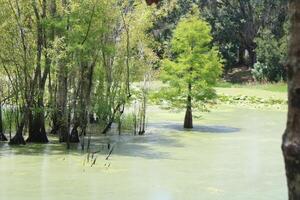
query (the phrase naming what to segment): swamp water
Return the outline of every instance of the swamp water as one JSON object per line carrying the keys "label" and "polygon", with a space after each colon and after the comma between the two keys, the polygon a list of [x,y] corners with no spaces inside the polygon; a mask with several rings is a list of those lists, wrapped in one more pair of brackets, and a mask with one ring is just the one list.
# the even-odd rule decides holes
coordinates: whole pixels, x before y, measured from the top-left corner
{"label": "swamp water", "polygon": [[[46,145],[28,145],[24,147],[10,147],[5,143],[0,143],[0,200],[143,200],[283,200],[287,199],[283,160],[280,151],[281,136],[285,126],[286,114],[282,111],[268,111],[224,106],[220,109],[204,114],[203,118],[195,121],[195,127],[193,131],[182,130],[182,121],[183,113],[172,113],[153,107],[149,108],[149,120],[148,129],[149,133],[145,136],[119,136],[95,138],[92,142],[95,149],[100,148],[100,153],[94,155],[97,159],[91,168],[92,162],[85,162],[87,155],[76,149],[66,152],[65,147],[54,142]],[[105,161],[108,151],[106,145],[109,141],[115,149],[109,159]]]}

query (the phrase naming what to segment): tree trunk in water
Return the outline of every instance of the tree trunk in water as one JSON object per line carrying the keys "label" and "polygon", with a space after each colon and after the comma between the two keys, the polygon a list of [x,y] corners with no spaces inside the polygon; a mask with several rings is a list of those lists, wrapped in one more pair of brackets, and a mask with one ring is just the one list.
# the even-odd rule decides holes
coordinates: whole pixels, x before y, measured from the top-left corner
{"label": "tree trunk in water", "polygon": [[102,132],[102,134],[105,134],[110,130],[113,123],[115,119],[115,116],[117,112],[120,108],[122,105],[123,104],[119,103],[114,110],[110,118],[109,119],[109,120]]}
{"label": "tree trunk in water", "polygon": [[62,142],[67,142],[69,134],[68,131],[68,125],[67,108],[66,110],[67,104],[67,76],[65,70],[66,70],[64,65],[63,67],[63,65],[59,67],[59,71],[58,94],[58,117],[59,127],[58,131],[59,135],[59,141]]}
{"label": "tree trunk in water", "polygon": [[[71,129],[70,138],[70,142],[73,143],[79,143],[80,141],[79,136],[78,129],[80,125],[80,121],[78,113],[77,100],[78,96],[79,96],[78,94],[80,90],[81,85],[80,84],[80,80],[79,83],[78,87],[76,90],[75,83],[75,78],[70,82],[73,82],[69,84],[71,85],[73,84],[74,89],[73,94],[72,101],[72,107],[73,117],[72,121],[73,127]],[[71,117],[68,118],[71,120]]]}
{"label": "tree trunk in water", "polygon": [[[66,65],[67,61],[66,58],[62,58],[58,63],[58,76],[57,107],[57,118],[59,126],[58,131],[59,137],[59,141],[62,142],[69,142],[69,136],[70,136],[68,128],[68,115],[67,106],[68,86],[68,73]],[[65,11],[69,11],[69,1],[65,0],[62,0],[62,6],[65,10],[63,14],[64,15],[66,15]],[[70,27],[69,26],[69,19],[67,16],[67,20],[66,31],[68,32]],[[64,47],[61,51],[65,51]],[[67,42],[68,38],[66,38]]]}
{"label": "tree trunk in water", "polygon": [[70,136],[70,143],[79,143],[80,142],[78,130],[78,125],[75,124],[73,128],[72,129]]}
{"label": "tree trunk in water", "polygon": [[0,101],[0,141],[7,141],[7,139],[5,135],[4,134],[3,126],[2,113],[2,105]]}
{"label": "tree trunk in water", "polygon": [[285,132],[283,136],[282,147],[286,170],[287,182],[289,194],[289,200],[300,200],[300,0],[289,0],[289,12],[291,16],[291,37],[288,55],[288,97],[289,101],[288,110],[288,115],[287,126]]}
{"label": "tree trunk in water", "polygon": [[12,145],[24,145],[26,144],[23,136],[23,131],[25,124],[26,119],[25,121],[26,114],[23,114],[21,123],[18,125],[16,134],[15,135],[10,141],[9,144]]}
{"label": "tree trunk in water", "polygon": [[81,96],[83,97],[82,101],[81,102],[81,121],[82,119],[80,126],[84,135],[86,135],[86,130],[88,122],[88,118],[90,105],[91,96],[93,79],[94,71],[95,63],[96,65],[97,56],[96,56],[91,64],[87,63],[85,68],[86,70],[86,75],[87,76],[83,77],[82,89],[84,89],[84,90]]}
{"label": "tree trunk in water", "polygon": [[[89,75],[88,68],[89,68],[88,64],[86,62],[82,62],[81,67],[81,79],[80,100],[80,104],[79,119],[81,130],[81,134],[86,135],[87,120],[87,116],[88,98],[89,94],[88,87],[89,79],[88,81]],[[79,141],[79,138],[78,139]]]}
{"label": "tree trunk in water", "polygon": [[29,136],[26,141],[26,142],[33,143],[48,143],[49,141],[46,134],[44,118],[44,112],[42,111],[38,111],[37,113],[33,113],[31,112],[29,116]]}
{"label": "tree trunk in water", "polygon": [[139,135],[143,135],[145,134],[146,118],[146,110],[147,98],[145,92],[143,95],[143,99],[141,107],[141,114],[140,119],[141,117],[140,121],[141,120],[140,126]]}
{"label": "tree trunk in water", "polygon": [[192,107],[192,99],[191,94],[192,86],[189,82],[188,89],[187,106],[186,111],[184,123],[184,128],[190,129],[193,128],[193,124]]}
{"label": "tree trunk in water", "polygon": [[58,134],[59,126],[58,120],[57,117],[58,119],[57,115],[57,111],[53,111],[52,115],[51,116],[52,126],[52,130],[51,128],[50,134],[56,135]]}
{"label": "tree trunk in water", "polygon": [[[52,134],[57,135],[58,133],[59,127],[57,107],[57,85],[55,82],[53,87],[51,72],[49,73],[49,85],[48,83],[49,90],[50,102],[50,106],[54,108],[54,110],[51,114],[52,128],[50,132]],[[57,16],[57,9],[56,0],[51,0],[50,3],[50,14],[52,18],[58,17]],[[50,38],[49,36],[49,38],[51,42],[53,42],[55,38],[56,33],[56,29],[53,25],[51,28]],[[49,57],[48,59],[50,59]]]}
{"label": "tree trunk in water", "polygon": [[[43,48],[47,48],[45,29],[43,26],[42,21],[46,16],[46,1],[44,0],[42,3],[42,13],[39,13],[38,4],[35,2],[32,4],[36,18],[37,36],[36,41],[37,47],[36,58],[36,67],[34,75],[33,82],[31,87],[30,98],[26,101],[28,102],[28,106],[29,136],[26,141],[36,143],[48,143],[48,140],[45,129],[44,110],[44,94],[46,79],[50,70],[50,60],[49,63],[46,55],[46,63],[43,75],[42,74],[41,66],[42,58]],[[36,104],[32,102],[34,102],[33,97],[37,98]]]}

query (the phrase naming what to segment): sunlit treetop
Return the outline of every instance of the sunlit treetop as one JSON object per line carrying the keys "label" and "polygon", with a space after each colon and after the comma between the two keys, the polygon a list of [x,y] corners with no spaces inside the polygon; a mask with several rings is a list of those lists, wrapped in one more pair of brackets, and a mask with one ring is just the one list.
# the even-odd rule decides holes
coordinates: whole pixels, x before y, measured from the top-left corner
{"label": "sunlit treetop", "polygon": [[176,28],[173,33],[173,37],[171,41],[170,50],[170,55],[162,61],[161,79],[167,86],[167,88],[163,88],[158,96],[166,102],[169,106],[179,108],[186,108],[187,97],[191,97],[192,108],[203,108],[205,102],[214,98],[215,94],[213,87],[222,73],[222,60],[218,48],[212,42],[211,28],[209,24],[201,18],[199,12],[192,10],[191,14],[188,15],[180,20]]}

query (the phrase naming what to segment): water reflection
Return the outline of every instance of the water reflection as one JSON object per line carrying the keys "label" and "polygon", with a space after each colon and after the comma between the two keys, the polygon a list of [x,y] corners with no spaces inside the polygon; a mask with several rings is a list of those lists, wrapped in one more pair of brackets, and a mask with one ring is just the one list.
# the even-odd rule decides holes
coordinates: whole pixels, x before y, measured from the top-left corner
{"label": "water reflection", "polygon": [[170,122],[161,122],[159,123],[150,123],[149,126],[150,128],[161,129],[169,129],[177,131],[187,131],[205,133],[235,133],[240,131],[240,128],[236,128],[232,127],[215,125],[208,126],[202,125],[194,125],[193,129],[184,129],[182,124],[178,123]]}

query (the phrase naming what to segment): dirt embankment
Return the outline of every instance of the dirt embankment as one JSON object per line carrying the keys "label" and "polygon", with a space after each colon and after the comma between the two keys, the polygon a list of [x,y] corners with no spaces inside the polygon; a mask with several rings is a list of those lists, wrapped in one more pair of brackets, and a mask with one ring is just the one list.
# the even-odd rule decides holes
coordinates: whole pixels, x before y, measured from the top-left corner
{"label": "dirt embankment", "polygon": [[229,82],[234,83],[246,83],[253,82],[254,80],[251,73],[251,68],[250,68],[246,66],[240,66],[238,67],[233,68],[229,70],[228,70],[224,76],[224,79]]}

